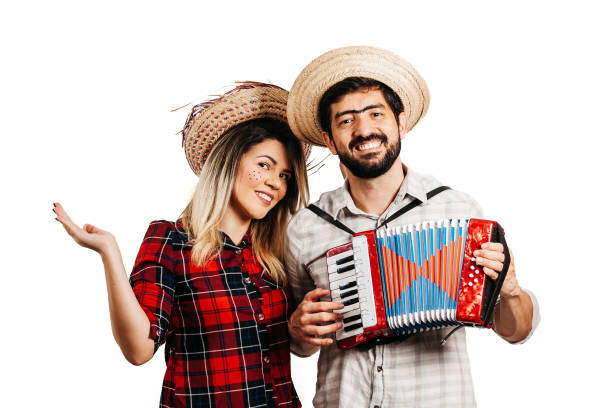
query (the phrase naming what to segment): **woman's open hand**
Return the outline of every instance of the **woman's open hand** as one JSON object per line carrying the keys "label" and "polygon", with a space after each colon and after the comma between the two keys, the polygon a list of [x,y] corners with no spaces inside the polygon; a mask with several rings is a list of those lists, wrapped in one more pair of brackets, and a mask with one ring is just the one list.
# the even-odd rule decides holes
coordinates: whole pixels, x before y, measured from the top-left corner
{"label": "woman's open hand", "polygon": [[82,228],[72,221],[60,203],[54,203],[53,211],[57,216],[56,220],[60,222],[70,236],[74,239],[76,243],[82,246],[93,250],[99,253],[102,253],[117,245],[114,237],[110,232],[102,230],[90,224],[85,224]]}

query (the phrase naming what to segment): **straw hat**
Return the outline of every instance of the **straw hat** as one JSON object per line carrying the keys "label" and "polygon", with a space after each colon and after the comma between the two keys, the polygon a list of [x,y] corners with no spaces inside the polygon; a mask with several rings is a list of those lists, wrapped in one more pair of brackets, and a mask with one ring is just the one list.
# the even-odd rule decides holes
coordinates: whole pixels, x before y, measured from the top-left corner
{"label": "straw hat", "polygon": [[318,111],[319,103],[324,93],[333,85],[349,77],[364,77],[374,79],[385,84],[398,94],[404,106],[408,121],[408,130],[412,129],[425,114],[429,104],[429,92],[426,84],[423,79],[410,64],[395,54],[379,48],[363,46],[350,46],[329,51],[315,59],[303,69],[292,86],[288,100],[287,113],[289,124],[295,135],[303,141],[324,147],[323,138],[321,134],[323,130],[318,118]]}
{"label": "straw hat", "polygon": [[[239,124],[253,119],[266,118],[274,119],[287,123],[286,106],[288,95],[287,91],[274,85],[256,82],[244,82],[218,98],[201,103],[193,107],[182,131],[183,137],[183,145],[188,163],[195,174],[199,175],[204,163],[208,156],[214,144],[223,133]],[[310,145],[303,143],[304,156],[307,158],[310,151]]]}

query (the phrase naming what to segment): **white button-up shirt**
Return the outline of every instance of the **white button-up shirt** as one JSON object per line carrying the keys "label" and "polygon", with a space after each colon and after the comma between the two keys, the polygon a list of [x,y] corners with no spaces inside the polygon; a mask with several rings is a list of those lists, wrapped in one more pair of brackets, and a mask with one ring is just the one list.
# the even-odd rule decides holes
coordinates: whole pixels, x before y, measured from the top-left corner
{"label": "white button-up shirt", "polygon": [[[452,335],[444,347],[439,344],[451,329],[440,329],[418,334],[403,341],[373,347],[366,351],[358,349],[340,350],[334,345],[321,348],[318,363],[318,378],[313,403],[315,407],[469,407],[476,406],[466,344],[465,328]],[[384,213],[380,216],[365,213],[357,208],[345,185],[336,190],[322,194],[316,205],[355,232],[375,229],[390,216],[416,198],[424,203],[390,222],[392,226],[449,218],[482,218],[482,209],[469,195],[453,190],[447,190],[428,200],[426,194],[442,184],[430,176],[422,175],[405,168],[406,175],[396,197]],[[319,217],[307,209],[303,209],[291,221],[288,227],[286,249],[286,265],[290,286],[296,301],[300,302],[306,293],[315,288],[329,288],[325,254],[330,248],[349,242],[349,234]],[[529,292],[534,308],[531,336],[539,321],[539,309],[534,295]],[[292,344],[292,351],[299,355],[307,355],[313,351],[301,349],[299,344]]]}

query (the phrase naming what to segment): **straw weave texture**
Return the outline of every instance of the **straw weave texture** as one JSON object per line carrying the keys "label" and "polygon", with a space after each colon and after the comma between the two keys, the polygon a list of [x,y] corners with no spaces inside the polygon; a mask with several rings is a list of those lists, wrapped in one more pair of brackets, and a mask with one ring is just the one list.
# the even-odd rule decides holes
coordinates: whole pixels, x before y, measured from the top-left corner
{"label": "straw weave texture", "polygon": [[403,102],[408,121],[408,130],[412,129],[425,114],[429,105],[429,92],[425,81],[410,64],[395,54],[379,48],[362,46],[353,46],[336,49],[328,52],[315,59],[303,69],[294,83],[289,94],[287,113],[289,124],[297,137],[304,141],[315,145],[324,146],[324,142],[321,134],[322,128],[318,119],[318,105],[324,93],[333,85],[349,77],[364,77],[377,80],[385,84],[395,91]]}

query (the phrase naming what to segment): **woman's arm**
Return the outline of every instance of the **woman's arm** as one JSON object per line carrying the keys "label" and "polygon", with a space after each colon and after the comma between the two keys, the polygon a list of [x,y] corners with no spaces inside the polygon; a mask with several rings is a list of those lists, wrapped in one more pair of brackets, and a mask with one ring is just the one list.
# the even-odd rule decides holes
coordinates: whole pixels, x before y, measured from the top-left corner
{"label": "woman's arm", "polygon": [[129,362],[135,365],[140,365],[151,359],[154,353],[154,341],[150,337],[150,322],[140,305],[129,283],[124,266],[119,248],[113,235],[109,232],[101,230],[90,224],[86,224],[81,228],[73,222],[59,203],[54,203],[54,211],[57,216],[56,220],[60,222],[76,243],[99,253],[104,265],[111,322],[114,337],[125,357]]}

